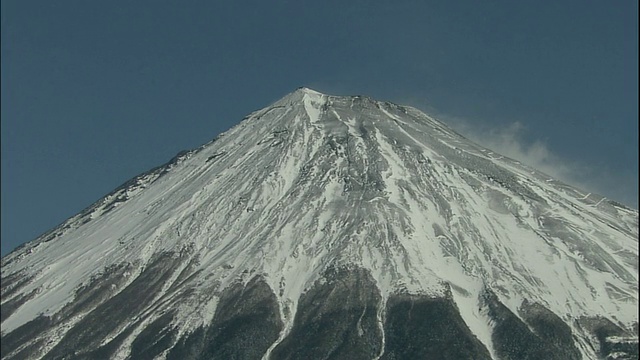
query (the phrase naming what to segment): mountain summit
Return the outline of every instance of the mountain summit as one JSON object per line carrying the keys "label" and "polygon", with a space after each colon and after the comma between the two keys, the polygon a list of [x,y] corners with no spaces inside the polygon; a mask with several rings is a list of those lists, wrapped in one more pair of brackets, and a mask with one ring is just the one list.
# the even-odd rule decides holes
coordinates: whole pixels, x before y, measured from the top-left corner
{"label": "mountain summit", "polygon": [[330,96],[302,87],[271,105],[247,116],[241,123],[199,148],[180,153],[168,163],[136,177],[62,224],[2,258],[2,359],[546,359],[637,358],[638,308],[638,211],[562,183],[538,171],[467,140],[442,123],[416,109],[359,96]]}

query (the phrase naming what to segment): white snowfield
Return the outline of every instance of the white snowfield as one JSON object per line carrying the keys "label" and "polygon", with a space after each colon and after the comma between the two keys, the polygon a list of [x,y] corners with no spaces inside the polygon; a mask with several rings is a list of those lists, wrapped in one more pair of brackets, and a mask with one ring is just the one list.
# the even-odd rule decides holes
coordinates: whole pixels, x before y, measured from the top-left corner
{"label": "white snowfield", "polygon": [[[56,237],[48,233],[3,258],[2,277],[21,271],[35,278],[14,296],[38,292],[3,323],[2,332],[7,333],[40,315],[53,314],[73,299],[75,290],[113,264],[132,263],[131,282],[155,255],[168,250],[197,260],[198,278],[193,282],[196,290],[192,302],[183,302],[176,324],[182,334],[212,319],[217,301],[198,301],[197,293],[224,288],[240,277],[246,281],[256,274],[263,274],[279,299],[286,332],[290,328],[299,297],[330,265],[357,265],[370,270],[384,297],[399,291],[442,296],[450,286],[460,313],[471,330],[493,355],[490,321],[478,298],[484,288],[491,288],[516,315],[524,299],[540,303],[568,322],[582,316],[601,316],[628,328],[638,320],[638,211],[568,186],[518,162],[476,145],[419,110],[363,97],[336,97],[301,88],[266,108],[253,113],[217,139],[183,155],[164,170],[146,173],[55,229]],[[578,345],[585,359],[596,358],[594,351],[581,339]]]}

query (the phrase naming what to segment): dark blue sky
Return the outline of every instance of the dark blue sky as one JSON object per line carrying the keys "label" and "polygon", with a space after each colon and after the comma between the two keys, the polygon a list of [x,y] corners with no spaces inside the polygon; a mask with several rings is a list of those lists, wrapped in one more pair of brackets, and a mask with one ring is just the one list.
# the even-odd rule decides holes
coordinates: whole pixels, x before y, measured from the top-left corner
{"label": "dark blue sky", "polygon": [[330,94],[360,94],[417,107],[440,117],[465,134],[573,183],[638,208],[638,1],[631,1],[286,1],[56,1],[2,0],[1,130],[2,170],[1,206],[3,255],[19,244],[32,239],[76,213],[133,176],[167,161],[180,150],[198,147],[241,120],[247,113],[265,106],[302,85]]}

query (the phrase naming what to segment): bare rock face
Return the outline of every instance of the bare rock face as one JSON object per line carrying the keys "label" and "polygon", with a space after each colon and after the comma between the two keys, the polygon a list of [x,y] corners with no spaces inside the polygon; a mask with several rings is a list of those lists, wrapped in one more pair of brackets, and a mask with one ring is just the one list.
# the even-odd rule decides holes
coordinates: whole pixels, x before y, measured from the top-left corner
{"label": "bare rock face", "polygon": [[381,299],[380,292],[370,274],[363,269],[339,269],[331,268],[306,292],[301,296],[291,331],[275,348],[271,355],[271,359],[372,359],[382,352],[382,329],[380,325]]}
{"label": "bare rock face", "polygon": [[195,150],[182,152],[168,163],[139,175],[56,228],[2,258],[1,359],[321,359],[638,359],[638,212],[594,194],[586,193],[468,141],[435,119],[415,109],[358,96],[328,96],[303,87],[266,108],[250,114],[240,124]]}
{"label": "bare rock face", "polygon": [[486,348],[470,331],[459,314],[455,304],[450,297],[440,298],[430,298],[425,296],[407,295],[397,295],[390,298],[387,303],[385,329],[385,351],[381,359],[439,358],[444,359],[491,359],[490,355]]}
{"label": "bare rock face", "polygon": [[540,304],[524,302],[520,309],[521,317],[517,316],[498,300],[497,296],[488,290],[485,299],[485,303],[489,310],[489,315],[495,322],[494,330],[492,336],[497,355],[502,359],[581,359],[581,355],[574,342],[571,328],[556,315]]}
{"label": "bare rock face", "polygon": [[167,359],[260,359],[265,352],[278,337],[283,326],[280,316],[276,297],[263,279],[259,277],[255,277],[246,284],[237,283],[227,288],[221,295],[213,320],[208,326],[198,328],[192,333],[179,340],[176,345],[168,353]]}

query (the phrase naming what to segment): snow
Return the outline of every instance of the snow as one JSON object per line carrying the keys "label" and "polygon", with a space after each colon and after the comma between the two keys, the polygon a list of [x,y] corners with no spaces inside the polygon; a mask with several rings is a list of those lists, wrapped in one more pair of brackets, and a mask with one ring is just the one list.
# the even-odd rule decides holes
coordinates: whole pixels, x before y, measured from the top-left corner
{"label": "snow", "polygon": [[312,93],[305,93],[303,100],[305,110],[309,117],[311,123],[315,123],[319,122],[320,117],[321,113],[317,105],[322,96],[316,95]]}
{"label": "snow", "polygon": [[491,321],[486,311],[481,308],[477,295],[482,291],[482,283],[477,280],[466,278],[461,271],[457,271],[458,281],[457,286],[453,288],[452,293],[456,304],[464,321],[471,331],[487,349],[493,358],[497,358],[491,339],[492,330]]}
{"label": "snow", "polygon": [[[14,297],[39,289],[39,293],[3,322],[3,332],[8,332],[41,314],[53,314],[73,298],[75,290],[109,266],[122,263],[135,264],[128,280],[132,282],[157,253],[192,248],[186,259],[197,258],[200,274],[193,282],[196,300],[181,304],[174,324],[182,334],[209,320],[215,312],[218,298],[205,296],[215,282],[218,292],[239,278],[248,281],[253,274],[263,274],[278,297],[285,328],[272,350],[291,328],[300,295],[319,278],[329,264],[354,264],[369,269],[381,291],[384,301],[395,291],[404,290],[419,294],[443,295],[448,285],[467,325],[494,357],[491,342],[491,324],[477,301],[484,284],[502,289],[497,295],[515,314],[524,299],[540,302],[563,319],[597,315],[612,319],[638,319],[638,271],[629,261],[638,259],[638,211],[611,206],[597,194],[585,194],[522,165],[469,142],[434,119],[414,109],[372,102],[366,105],[366,117],[352,110],[352,98],[331,97],[303,87],[265,109],[252,113],[243,122],[173,165],[165,175],[148,174],[139,178],[141,186],[127,190],[128,199],[106,213],[100,202],[89,212],[92,220],[82,225],[80,215],[68,220],[69,227],[53,241],[38,240],[2,260],[16,259],[2,267],[2,277],[21,270],[36,277]],[[381,191],[368,182],[378,177],[382,180]],[[345,179],[361,185],[346,191]],[[613,296],[613,288],[623,295]],[[524,188],[530,195],[517,192]]]}

